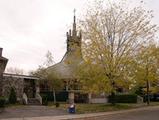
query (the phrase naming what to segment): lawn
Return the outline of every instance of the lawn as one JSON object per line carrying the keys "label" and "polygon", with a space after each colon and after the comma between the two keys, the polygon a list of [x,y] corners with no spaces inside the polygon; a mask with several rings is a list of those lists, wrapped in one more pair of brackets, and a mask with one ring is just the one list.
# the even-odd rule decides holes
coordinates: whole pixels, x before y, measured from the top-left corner
{"label": "lawn", "polygon": [[[104,112],[112,111],[123,110],[129,109],[142,107],[146,107],[147,105],[145,103],[139,104],[131,104],[121,103],[119,104],[119,103],[114,106],[110,104],[76,104],[76,113],[78,114],[89,113]],[[65,103],[61,103],[59,108],[57,109],[63,109],[67,111],[68,109],[68,104]],[[50,101],[48,106],[51,107],[55,108],[54,107],[56,106],[52,103]],[[159,103],[151,103],[152,106],[157,105],[159,105]]]}
{"label": "lawn", "polygon": [[[76,112],[78,114],[91,113],[104,112],[113,111],[124,110],[136,108],[142,107],[146,107],[147,106],[146,103],[134,104],[123,103],[119,103],[114,106],[111,106],[113,105],[106,103],[108,104],[75,104]],[[51,108],[56,109],[61,109],[67,111],[68,111],[68,109],[69,105],[65,103],[60,103],[60,106],[57,108],[55,106],[53,102],[49,102],[48,107]],[[8,108],[14,107],[18,108],[18,107],[22,108],[20,107],[24,107],[27,105],[23,105],[16,103],[18,104],[11,105],[9,104],[5,107],[10,107]],[[155,106],[159,105],[159,102],[152,102],[151,101],[150,106]]]}

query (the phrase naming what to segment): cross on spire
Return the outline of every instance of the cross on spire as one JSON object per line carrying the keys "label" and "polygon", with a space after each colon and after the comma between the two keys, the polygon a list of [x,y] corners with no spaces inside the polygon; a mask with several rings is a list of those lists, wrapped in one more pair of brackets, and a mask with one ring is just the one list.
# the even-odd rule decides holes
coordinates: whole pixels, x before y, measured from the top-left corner
{"label": "cross on spire", "polygon": [[73,13],[74,11],[74,16],[73,29],[73,35],[76,36],[76,19],[75,12],[76,14],[76,9],[74,9]]}
{"label": "cross on spire", "polygon": [[75,17],[76,10],[75,8],[74,11],[74,15]]}

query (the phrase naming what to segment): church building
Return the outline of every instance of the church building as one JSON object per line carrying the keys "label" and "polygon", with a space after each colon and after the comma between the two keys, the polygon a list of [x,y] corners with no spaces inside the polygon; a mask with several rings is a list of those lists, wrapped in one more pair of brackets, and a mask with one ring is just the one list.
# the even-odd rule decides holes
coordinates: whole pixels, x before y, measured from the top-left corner
{"label": "church building", "polygon": [[63,80],[65,83],[66,84],[65,89],[68,93],[68,98],[70,102],[73,101],[74,101],[75,93],[78,94],[79,92],[79,87],[77,82],[77,78],[76,77],[75,72],[78,67],[83,61],[82,53],[81,50],[81,46],[82,36],[81,31],[78,32],[76,28],[76,17],[74,14],[73,25],[72,31],[70,28],[69,32],[66,33],[67,39],[67,50],[64,56],[60,62],[54,65],[47,68],[48,71],[54,73],[52,74],[56,74],[58,77],[58,79]]}

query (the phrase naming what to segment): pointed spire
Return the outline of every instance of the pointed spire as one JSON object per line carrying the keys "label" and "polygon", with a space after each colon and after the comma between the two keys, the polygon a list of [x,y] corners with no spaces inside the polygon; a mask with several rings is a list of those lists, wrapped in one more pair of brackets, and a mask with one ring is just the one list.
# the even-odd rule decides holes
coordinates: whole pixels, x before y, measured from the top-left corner
{"label": "pointed spire", "polygon": [[74,19],[73,26],[73,30],[72,33],[73,31],[73,36],[76,36],[76,15],[75,14],[76,10],[74,8]]}
{"label": "pointed spire", "polygon": [[74,23],[76,23],[76,14],[75,16],[76,12],[76,9],[74,9]]}

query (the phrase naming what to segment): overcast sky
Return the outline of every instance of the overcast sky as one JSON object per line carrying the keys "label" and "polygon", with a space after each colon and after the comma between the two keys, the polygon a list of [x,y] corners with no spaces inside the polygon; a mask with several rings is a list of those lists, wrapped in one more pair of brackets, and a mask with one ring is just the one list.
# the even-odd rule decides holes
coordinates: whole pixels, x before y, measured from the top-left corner
{"label": "overcast sky", "polygon": [[[66,33],[72,23],[73,19],[73,10],[75,7],[76,11],[77,18],[81,16],[88,3],[88,0],[0,0],[0,45],[3,49],[3,56],[9,59],[7,67],[16,67],[22,69],[26,71],[34,70],[45,61],[45,55],[48,50],[52,52],[55,62],[59,62],[62,58],[66,50]],[[154,15],[155,17],[153,21],[159,25],[159,12],[158,14],[159,9],[158,4],[159,6],[159,0],[142,0],[146,3],[145,7],[149,9],[154,10]],[[136,3],[140,0],[130,0]]]}

